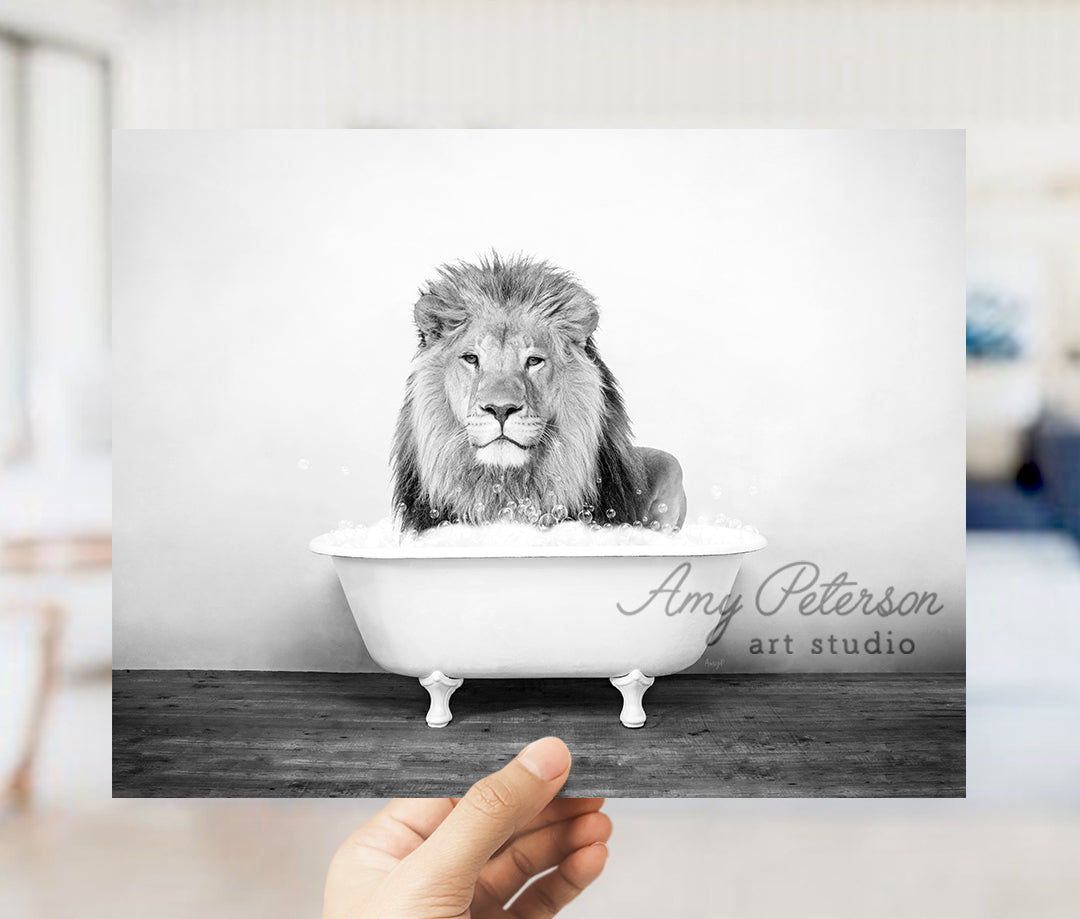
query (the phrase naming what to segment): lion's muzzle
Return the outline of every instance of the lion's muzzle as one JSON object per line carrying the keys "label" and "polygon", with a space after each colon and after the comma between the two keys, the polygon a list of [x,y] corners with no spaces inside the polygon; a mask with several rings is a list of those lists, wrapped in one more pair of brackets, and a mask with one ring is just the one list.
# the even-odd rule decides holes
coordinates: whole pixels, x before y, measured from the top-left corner
{"label": "lion's muzzle", "polygon": [[486,465],[505,466],[521,466],[528,462],[530,452],[537,444],[546,425],[544,421],[528,412],[524,405],[511,403],[485,403],[472,411],[465,422],[470,444],[475,448],[477,461]]}

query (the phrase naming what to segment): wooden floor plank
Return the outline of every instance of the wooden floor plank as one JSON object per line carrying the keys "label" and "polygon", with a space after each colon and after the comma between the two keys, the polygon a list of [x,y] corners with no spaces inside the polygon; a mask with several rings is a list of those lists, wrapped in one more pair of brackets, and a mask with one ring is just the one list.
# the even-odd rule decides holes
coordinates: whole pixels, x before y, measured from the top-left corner
{"label": "wooden floor plank", "polygon": [[563,737],[574,754],[574,768],[563,794],[571,796],[691,797],[706,796],[963,796],[965,787],[965,683],[963,675],[683,675],[660,678],[644,698],[649,721],[642,730],[627,730],[619,724],[620,695],[604,680],[468,680],[454,696],[452,725],[438,730],[426,727],[427,694],[416,681],[394,675],[221,671],[115,671],[113,683],[113,794],[118,797],[458,796],[474,779],[506,763],[527,742],[549,733]]}

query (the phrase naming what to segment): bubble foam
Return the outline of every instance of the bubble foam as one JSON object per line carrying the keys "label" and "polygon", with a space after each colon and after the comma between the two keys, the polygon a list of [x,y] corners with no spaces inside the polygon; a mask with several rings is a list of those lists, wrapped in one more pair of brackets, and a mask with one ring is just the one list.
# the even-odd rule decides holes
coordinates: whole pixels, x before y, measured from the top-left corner
{"label": "bubble foam", "polygon": [[[600,527],[570,519],[557,523],[548,515],[543,515],[552,521],[548,527],[518,522],[497,522],[483,525],[447,524],[418,533],[414,531],[403,532],[388,518],[371,525],[340,527],[315,539],[310,546],[315,552],[338,556],[393,555],[393,549],[407,550],[404,554],[431,549],[442,555],[447,550],[479,550],[479,554],[499,555],[498,549],[518,550],[540,549],[555,556],[559,549],[573,550],[567,554],[589,554],[578,550],[603,549],[606,554],[634,554],[633,548],[642,548],[650,554],[679,555],[681,549],[692,555],[744,552],[762,548],[766,542],[755,530],[708,524],[688,524],[678,531],[638,526]],[[610,552],[625,547],[627,552]]]}

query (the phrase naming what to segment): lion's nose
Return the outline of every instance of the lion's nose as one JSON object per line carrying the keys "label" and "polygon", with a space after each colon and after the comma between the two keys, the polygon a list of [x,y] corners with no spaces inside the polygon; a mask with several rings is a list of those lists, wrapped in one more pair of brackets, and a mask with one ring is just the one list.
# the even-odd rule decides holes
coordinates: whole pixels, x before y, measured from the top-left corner
{"label": "lion's nose", "polygon": [[503,403],[504,404],[486,404],[481,406],[482,410],[491,414],[499,421],[500,426],[504,425],[507,419],[510,415],[523,409],[523,406],[519,404]]}

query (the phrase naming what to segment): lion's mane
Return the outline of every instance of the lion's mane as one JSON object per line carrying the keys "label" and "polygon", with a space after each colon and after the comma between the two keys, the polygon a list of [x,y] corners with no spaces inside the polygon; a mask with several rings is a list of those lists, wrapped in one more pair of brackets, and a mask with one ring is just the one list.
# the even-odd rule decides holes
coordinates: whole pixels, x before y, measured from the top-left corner
{"label": "lion's mane", "polygon": [[[395,433],[391,459],[395,516],[403,528],[422,530],[446,521],[478,524],[495,520],[507,505],[532,506],[547,514],[562,506],[571,518],[592,512],[599,523],[631,523],[642,519],[647,509],[645,468],[632,444],[630,422],[615,378],[600,356],[591,334],[572,348],[572,331],[582,315],[590,312],[595,327],[596,306],[593,296],[570,274],[541,261],[523,257],[504,259],[495,254],[474,264],[461,262],[442,266],[421,291],[421,298],[435,298],[442,313],[441,335],[419,327],[419,347],[413,363]],[[523,467],[501,469],[476,463],[461,424],[452,411],[445,388],[446,354],[455,337],[479,316],[491,316],[493,312],[510,316],[519,311],[546,324],[560,342],[568,364],[552,393],[555,408],[534,459]]]}

